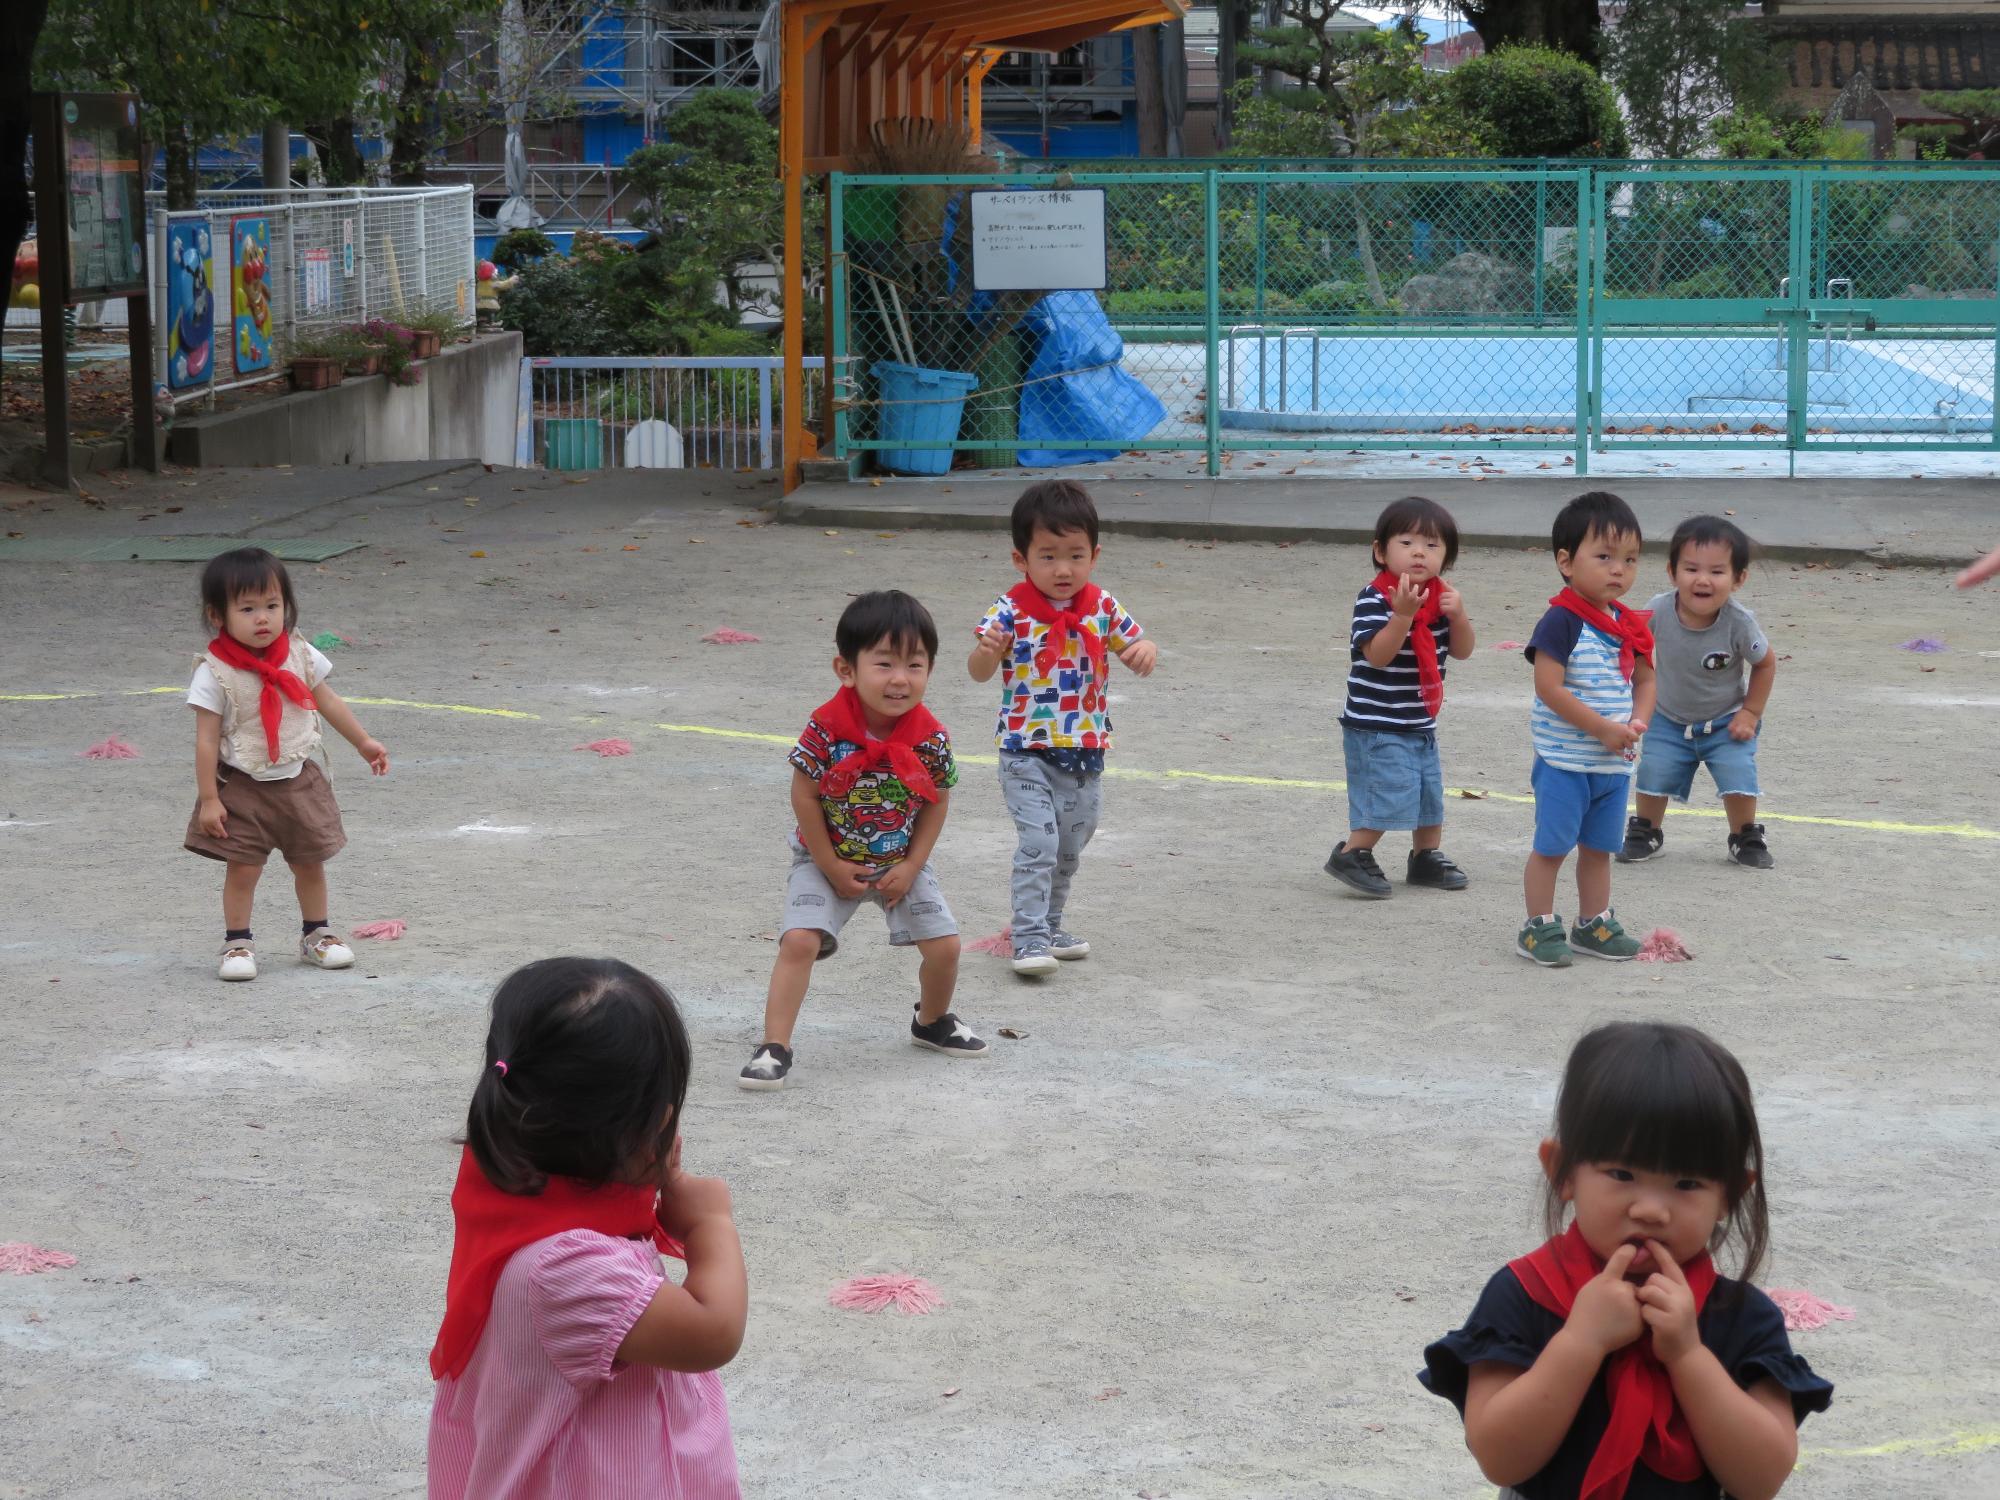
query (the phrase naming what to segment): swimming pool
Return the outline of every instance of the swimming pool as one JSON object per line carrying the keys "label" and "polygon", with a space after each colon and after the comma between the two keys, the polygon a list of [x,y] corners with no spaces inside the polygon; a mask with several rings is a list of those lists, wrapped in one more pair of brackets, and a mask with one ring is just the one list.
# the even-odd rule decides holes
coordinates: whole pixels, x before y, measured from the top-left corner
{"label": "swimming pool", "polygon": [[[1579,348],[1575,335],[1408,335],[1241,330],[1225,335],[1220,349],[1223,427],[1281,432],[1436,432],[1574,428]],[[1607,335],[1602,346],[1601,409],[1605,431],[1708,435],[1784,433],[1789,372],[1785,342],[1771,335]],[[1805,347],[1808,429],[1815,434],[1919,434],[1972,437],[1992,431],[1994,346],[1991,339],[1873,338],[1864,341],[1814,336]]]}

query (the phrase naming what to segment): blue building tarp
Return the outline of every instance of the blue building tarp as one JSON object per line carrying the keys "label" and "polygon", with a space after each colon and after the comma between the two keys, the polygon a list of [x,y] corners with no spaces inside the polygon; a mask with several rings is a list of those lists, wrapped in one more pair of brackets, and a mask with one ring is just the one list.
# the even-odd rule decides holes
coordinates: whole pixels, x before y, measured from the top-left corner
{"label": "blue building tarp", "polygon": [[1127,444],[1144,439],[1166,418],[1166,408],[1150,389],[1118,365],[1124,355],[1123,339],[1109,322],[1096,296],[1088,291],[1062,291],[1044,296],[1029,312],[1022,325],[1038,342],[1021,394],[1018,431],[1021,440],[1103,440],[1115,446],[1103,450],[1021,449],[1016,456],[1022,466],[1043,467],[1115,459]]}

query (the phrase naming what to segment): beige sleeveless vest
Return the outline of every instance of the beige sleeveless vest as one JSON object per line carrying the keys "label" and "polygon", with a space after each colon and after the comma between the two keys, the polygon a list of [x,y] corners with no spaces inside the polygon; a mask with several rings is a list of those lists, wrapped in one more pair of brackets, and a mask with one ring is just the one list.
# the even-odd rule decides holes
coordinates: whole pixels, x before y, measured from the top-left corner
{"label": "beige sleeveless vest", "polygon": [[[235,668],[207,651],[201,659],[218,681],[230,705],[227,731],[233,763],[257,778],[269,770],[304,761],[321,745],[320,716],[315,710],[301,708],[282,695],[277,758],[270,758],[261,713],[262,678],[253,671]],[[303,681],[310,682],[307,650],[304,640],[294,633],[286,666]]]}

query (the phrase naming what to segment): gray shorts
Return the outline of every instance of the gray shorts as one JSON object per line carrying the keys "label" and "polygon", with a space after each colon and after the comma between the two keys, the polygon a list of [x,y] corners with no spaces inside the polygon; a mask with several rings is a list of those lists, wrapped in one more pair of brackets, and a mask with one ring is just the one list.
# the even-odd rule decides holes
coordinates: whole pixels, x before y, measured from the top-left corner
{"label": "gray shorts", "polygon": [[[817,930],[821,936],[818,959],[830,958],[838,949],[838,934],[863,903],[882,905],[881,897],[873,892],[852,900],[839,897],[795,834],[790,840],[792,860],[779,936],[794,930]],[[883,907],[891,946],[907,946],[958,933],[958,926],[929,864],[924,865],[905,895],[894,907]]]}

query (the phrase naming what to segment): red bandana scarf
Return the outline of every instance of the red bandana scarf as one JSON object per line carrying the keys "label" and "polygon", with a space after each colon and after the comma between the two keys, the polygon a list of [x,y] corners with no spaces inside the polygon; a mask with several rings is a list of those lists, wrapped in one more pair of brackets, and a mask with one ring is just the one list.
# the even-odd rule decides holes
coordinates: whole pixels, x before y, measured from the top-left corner
{"label": "red bandana scarf", "polygon": [[[1408,639],[1416,660],[1420,689],[1427,714],[1435,719],[1443,705],[1443,681],[1432,624],[1442,615],[1439,600],[1443,581],[1433,576],[1420,587],[1424,598],[1413,618]],[[1401,580],[1399,576],[1385,570],[1379,573],[1372,584],[1386,601],[1391,599]]]}
{"label": "red bandana scarf", "polygon": [[[1612,1353],[1603,1366],[1610,1407],[1609,1423],[1588,1466],[1579,1500],[1622,1500],[1637,1461],[1665,1479],[1686,1483],[1699,1478],[1706,1470],[1688,1423],[1676,1404],[1669,1376],[1653,1352],[1650,1333],[1643,1332],[1638,1340]],[[1583,1286],[1602,1271],[1605,1265],[1587,1246],[1575,1224],[1528,1255],[1508,1264],[1532,1301],[1565,1320]],[[1716,1271],[1705,1251],[1681,1268],[1693,1295],[1698,1317],[1716,1281]]]}
{"label": "red bandana scarf", "polygon": [[1628,682],[1633,677],[1636,659],[1643,659],[1651,664],[1655,643],[1649,624],[1651,611],[1627,608],[1612,600],[1610,613],[1600,609],[1567,585],[1550,600],[1550,606],[1567,610],[1620,643],[1619,669]]}
{"label": "red bandana scarf", "polygon": [[306,682],[285,667],[291,653],[289,632],[282,632],[261,654],[255,653],[225,633],[219,635],[209,644],[208,651],[228,666],[256,673],[262,681],[259,705],[269,759],[275,763],[279,753],[279,729],[282,713],[281,695],[301,708],[316,709],[316,702]]}
{"label": "red bandana scarf", "polygon": [[888,769],[919,802],[936,803],[940,796],[934,780],[914,749],[944,730],[942,724],[920,703],[897,719],[887,740],[876,739],[868,730],[862,703],[852,687],[843,686],[833,698],[814,711],[813,718],[833,739],[862,747],[832,766],[819,782],[822,795],[837,798],[846,796],[860,776],[874,769]]}
{"label": "red bandana scarf", "polygon": [[1099,607],[1104,593],[1095,584],[1086,584],[1066,608],[1059,608],[1030,582],[1024,580],[1007,593],[1017,616],[1049,626],[1046,642],[1033,660],[1037,673],[1045,677],[1053,673],[1073,633],[1077,636],[1099,680],[1103,679],[1107,670],[1107,654],[1104,642],[1086,621]]}
{"label": "red bandana scarf", "polygon": [[461,1375],[471,1359],[489,1317],[496,1286],[508,1261],[520,1249],[556,1234],[582,1228],[615,1238],[648,1238],[664,1253],[684,1259],[683,1248],[657,1225],[657,1188],[613,1183],[593,1188],[569,1179],[551,1178],[538,1195],[507,1194],[491,1184],[467,1147],[451,1199],[455,1233],[448,1277],[445,1315],[429,1361],[434,1379]]}

